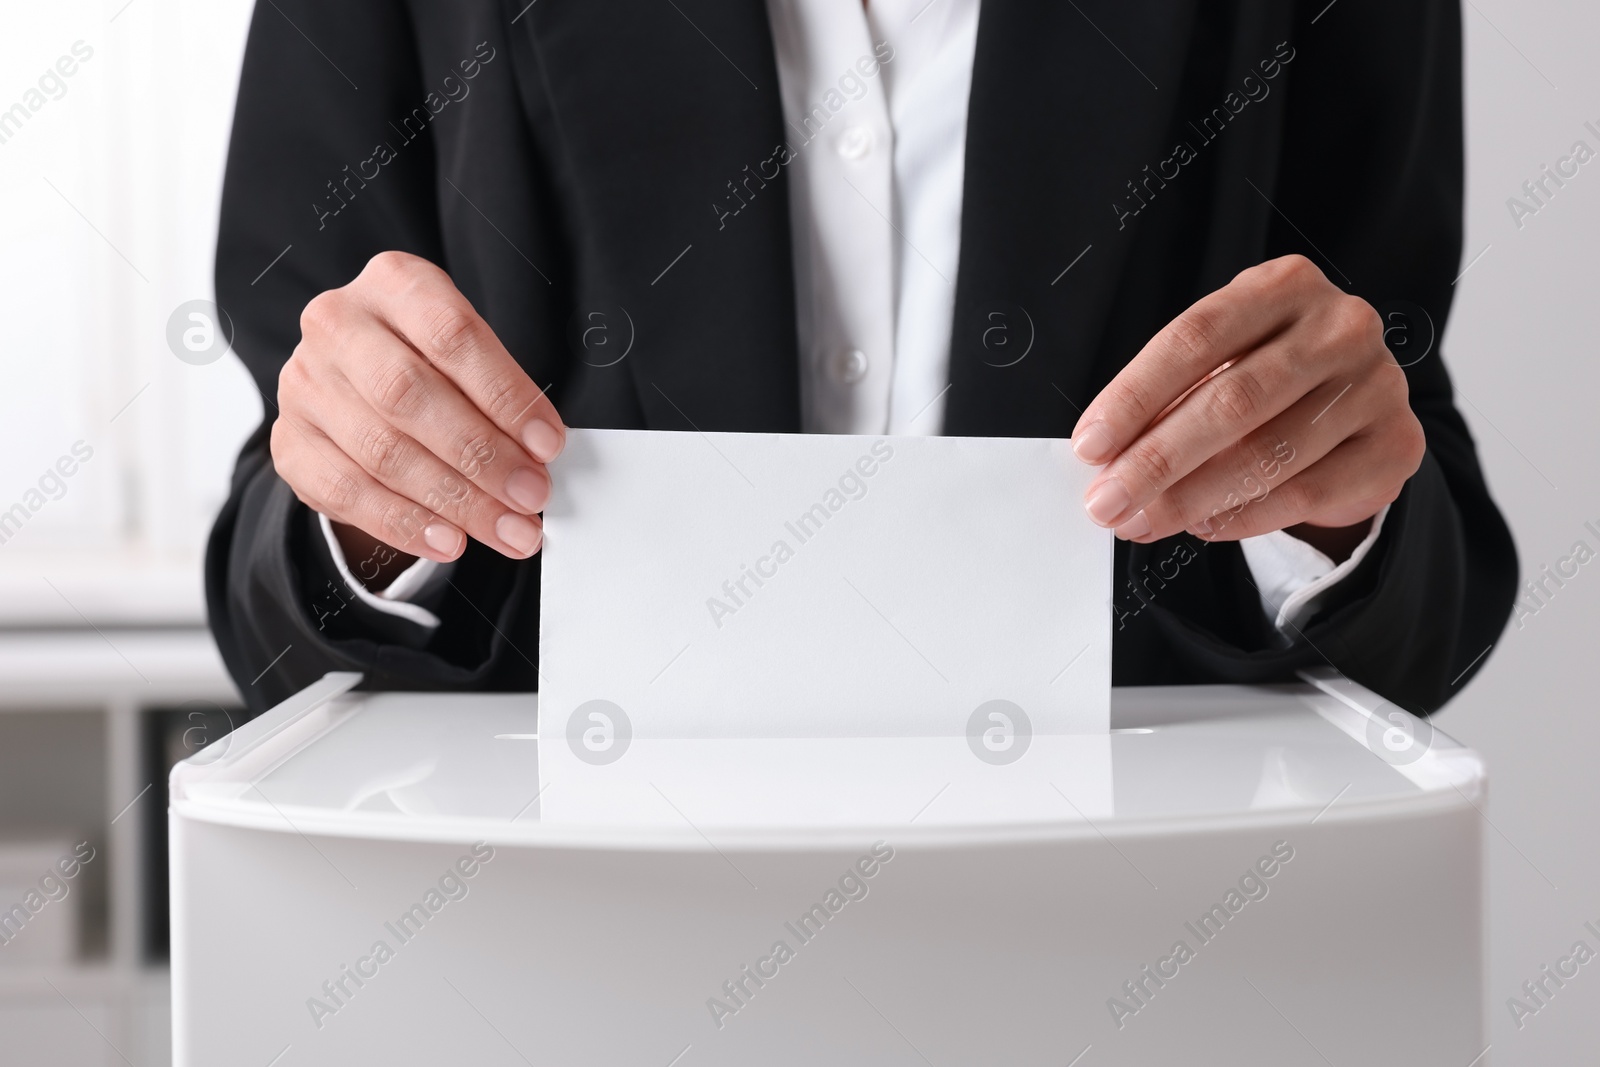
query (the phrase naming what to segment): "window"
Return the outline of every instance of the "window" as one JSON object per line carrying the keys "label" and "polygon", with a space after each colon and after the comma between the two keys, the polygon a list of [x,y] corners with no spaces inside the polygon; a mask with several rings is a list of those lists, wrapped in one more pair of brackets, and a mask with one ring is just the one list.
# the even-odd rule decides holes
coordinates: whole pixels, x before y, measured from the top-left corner
{"label": "window", "polygon": [[260,420],[260,405],[247,375],[232,354],[202,366],[181,361],[167,343],[168,321],[180,304],[213,297],[211,275],[223,164],[250,4],[244,0],[110,0],[103,4],[7,4],[0,53],[0,316],[5,338],[0,361],[0,622],[11,625],[44,622],[200,622],[199,561],[210,522],[223,499],[238,444]]}

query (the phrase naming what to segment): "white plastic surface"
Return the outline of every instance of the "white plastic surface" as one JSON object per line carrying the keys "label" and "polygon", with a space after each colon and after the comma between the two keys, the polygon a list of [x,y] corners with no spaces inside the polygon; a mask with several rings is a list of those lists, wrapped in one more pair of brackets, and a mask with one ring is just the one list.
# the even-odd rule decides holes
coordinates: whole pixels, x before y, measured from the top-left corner
{"label": "white plastic surface", "polygon": [[633,739],[620,759],[601,765],[540,760],[536,695],[461,696],[344,693],[356,676],[334,675],[173,771],[172,809],[185,817],[262,829],[420,840],[496,839],[540,843],[705,848],[704,832],[716,831],[719,841],[762,847],[848,839],[890,828],[919,840],[1130,833],[1217,822],[1271,822],[1339,802],[1322,816],[1332,820],[1428,806],[1465,804],[1482,789],[1483,770],[1477,754],[1422,724],[1428,740],[1403,758],[1367,740],[1375,714],[1357,700],[1416,721],[1357,686],[1177,687],[1115,690],[1112,735],[1036,736],[1016,762],[996,766],[975,757],[967,737]]}
{"label": "white plastic surface", "polygon": [[[353,693],[354,676],[333,676],[175,769],[171,784],[175,1064],[428,1064],[440,1062],[700,1065],[1191,1064],[1485,1064],[1481,853],[1484,771],[1476,754],[1337,677],[1312,676],[1302,685],[1115,690],[1111,736],[1035,738],[1015,763],[985,762],[969,737],[633,740],[616,759],[542,776],[534,697]],[[1195,928],[1222,906],[1221,932]],[[1181,940],[1194,957],[1163,966]],[[1143,968],[1177,967],[1157,986]],[[789,944],[794,958],[773,962],[777,942]],[[871,855],[873,875],[846,880]]]}

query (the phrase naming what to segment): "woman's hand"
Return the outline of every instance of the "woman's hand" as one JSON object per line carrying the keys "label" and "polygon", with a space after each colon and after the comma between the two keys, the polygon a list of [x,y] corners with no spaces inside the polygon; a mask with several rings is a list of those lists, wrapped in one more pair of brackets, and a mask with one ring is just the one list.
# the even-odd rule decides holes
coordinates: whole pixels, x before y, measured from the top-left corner
{"label": "woman's hand", "polygon": [[1186,530],[1207,540],[1232,540],[1284,529],[1341,560],[1362,540],[1374,515],[1394,499],[1420,464],[1425,448],[1423,429],[1409,407],[1407,379],[1384,344],[1381,319],[1369,304],[1336,288],[1311,261],[1296,254],[1242,271],[1229,285],[1199,301],[1156,335],[1088,406],[1073,433],[1074,452],[1086,463],[1104,466],[1085,493],[1085,506],[1092,520],[1130,541],[1149,542]]}
{"label": "woman's hand", "polygon": [[543,536],[539,513],[551,491],[545,464],[562,451],[566,428],[553,406],[440,268],[411,254],[388,252],[376,256],[350,285],[314,297],[301,315],[302,339],[281,372],[271,446],[276,471],[304,503],[331,519],[352,567],[360,564],[386,579],[417,555],[443,562],[459,557],[469,535],[511,558],[526,558],[538,550]]}

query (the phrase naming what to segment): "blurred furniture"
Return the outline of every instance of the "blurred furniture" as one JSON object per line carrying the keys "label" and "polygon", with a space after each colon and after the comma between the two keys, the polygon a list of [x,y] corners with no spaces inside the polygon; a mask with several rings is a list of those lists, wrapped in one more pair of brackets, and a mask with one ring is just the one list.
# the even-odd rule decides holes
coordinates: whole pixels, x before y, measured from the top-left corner
{"label": "blurred furniture", "polygon": [[[205,630],[190,627],[132,630],[102,625],[98,628],[0,632],[0,881],[0,912],[9,911],[52,870],[67,892],[43,907],[0,950],[0,1062],[22,1065],[155,1065],[170,1062],[165,925],[165,771],[172,761],[224,735],[229,723],[239,721],[238,697]],[[83,842],[92,853],[71,878],[62,877],[57,853]]]}

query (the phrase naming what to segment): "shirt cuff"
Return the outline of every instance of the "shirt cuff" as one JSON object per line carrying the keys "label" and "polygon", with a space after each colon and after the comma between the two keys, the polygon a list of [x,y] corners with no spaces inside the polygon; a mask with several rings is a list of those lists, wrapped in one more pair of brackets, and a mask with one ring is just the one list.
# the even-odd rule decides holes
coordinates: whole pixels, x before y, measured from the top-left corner
{"label": "shirt cuff", "polygon": [[1387,505],[1373,517],[1370,531],[1344,562],[1335,565],[1331,558],[1308,543],[1282,530],[1243,539],[1239,542],[1247,564],[1255,580],[1263,610],[1279,633],[1287,636],[1291,630],[1296,631],[1321,609],[1337,585],[1355,571],[1377,540],[1389,510]]}
{"label": "shirt cuff", "polygon": [[318,514],[318,520],[334,564],[341,578],[361,602],[378,611],[403,618],[431,630],[440,626],[440,620],[433,612],[409,601],[435,589],[445,581],[453,563],[443,564],[420,557],[402,572],[380,593],[372,593],[350,571],[341,546],[326,515]]}

